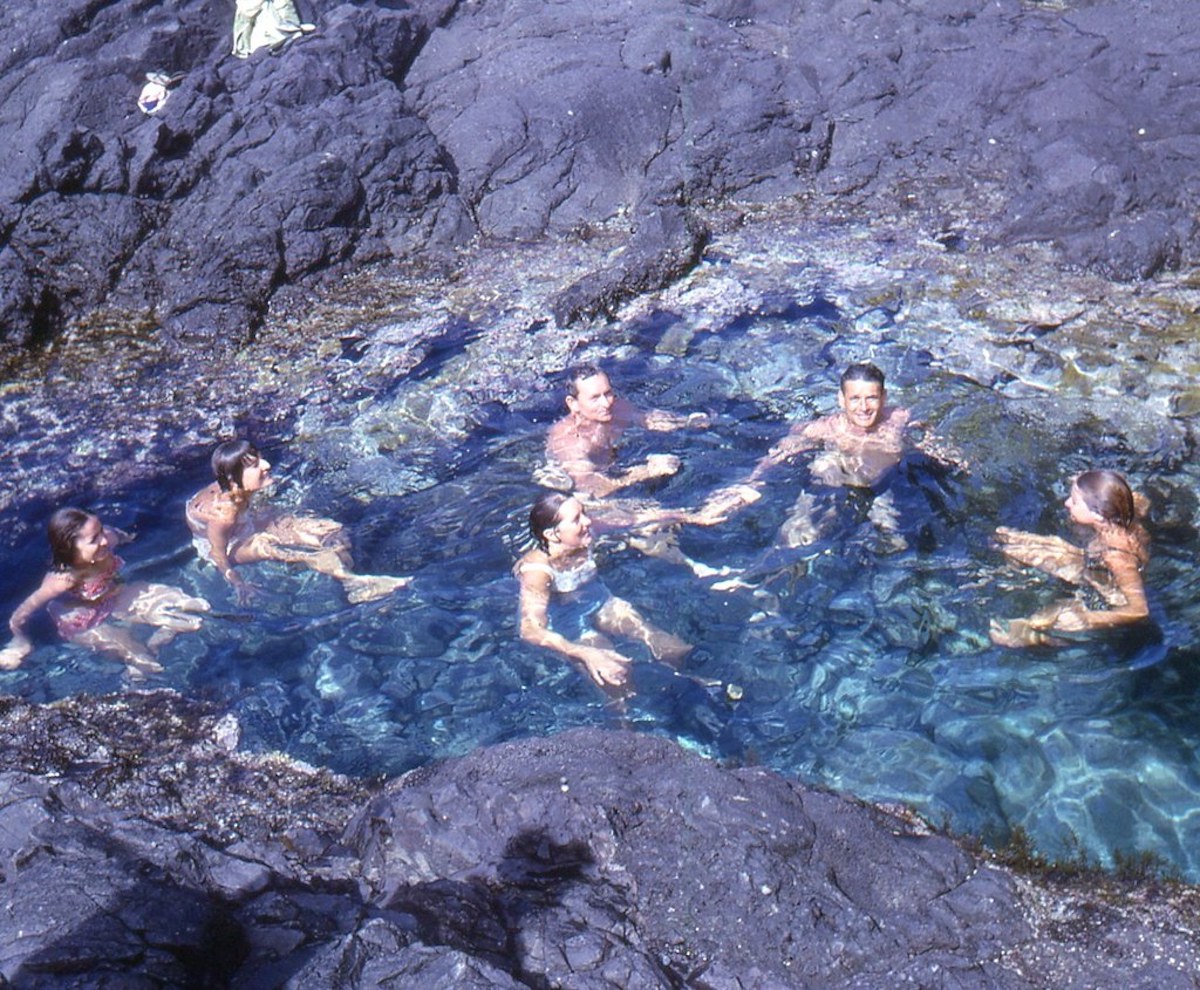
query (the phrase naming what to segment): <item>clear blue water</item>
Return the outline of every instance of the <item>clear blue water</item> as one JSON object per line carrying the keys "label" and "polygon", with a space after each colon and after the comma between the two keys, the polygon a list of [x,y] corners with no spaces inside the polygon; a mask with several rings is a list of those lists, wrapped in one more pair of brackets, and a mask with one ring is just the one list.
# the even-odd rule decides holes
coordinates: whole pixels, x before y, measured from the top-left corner
{"label": "clear blue water", "polygon": [[[601,361],[627,396],[641,404],[714,414],[712,430],[628,435],[622,456],[630,462],[652,452],[677,452],[686,468],[652,493],[666,505],[692,505],[715,487],[740,480],[791,420],[832,410],[839,371],[850,360],[872,359],[888,371],[891,396],[954,441],[973,465],[968,475],[954,475],[914,454],[889,481],[904,547],[881,539],[858,495],[840,496],[836,526],[814,547],[774,556],[758,592],[713,592],[682,569],[643,556],[614,539],[601,547],[602,578],[659,624],[697,644],[688,672],[742,688],[741,701],[677,676],[637,652],[636,695],[623,716],[562,659],[517,640],[514,563],[521,549],[546,427],[559,413],[559,398],[544,393],[498,408],[463,442],[390,456],[425,461],[438,483],[363,503],[349,496],[353,472],[325,478],[305,461],[305,448],[262,433],[257,438],[285,480],[277,497],[347,522],[354,534],[360,571],[415,575],[413,588],[382,603],[350,608],[334,581],[292,567],[261,565],[254,579],[265,591],[252,614],[239,610],[212,569],[197,564],[182,522],[183,501],[209,479],[202,458],[192,455],[173,488],[118,492],[88,504],[108,520],[139,533],[125,554],[131,577],[178,584],[211,600],[221,614],[164,650],[167,672],[147,682],[230,705],[241,717],[248,749],[276,750],[350,774],[391,774],[480,745],[582,725],[632,724],[717,758],[766,764],[792,776],[875,800],[908,803],[934,821],[999,842],[1019,825],[1051,856],[1082,850],[1108,864],[1115,852],[1157,854],[1192,880],[1200,880],[1200,783],[1194,753],[1200,732],[1193,606],[1197,582],[1189,484],[1176,476],[1175,452],[1135,452],[1103,424],[1050,429],[1022,403],[940,370],[929,354],[906,345],[883,313],[870,336],[847,332],[836,306],[819,300],[775,306],[775,316],[746,314],[665,353],[661,341],[681,328],[669,314],[650,317],[577,357]],[[999,524],[1069,535],[1060,506],[1070,474],[1097,463],[1121,469],[1171,511],[1156,514],[1156,553],[1147,576],[1163,641],[1095,641],[1050,654],[1000,650],[986,639],[990,616],[1020,616],[1058,593],[1053,581],[1007,567],[987,544]],[[744,565],[760,559],[808,476],[802,463],[773,473],[766,497],[719,528],[683,530],[683,549],[707,563]],[[119,665],[53,640],[44,621],[36,626],[40,648],[19,672],[0,674],[0,690],[37,700],[127,688]],[[39,578],[45,550],[35,545],[15,548],[0,599],[6,615]],[[45,508],[28,504],[20,510],[28,523]]]}

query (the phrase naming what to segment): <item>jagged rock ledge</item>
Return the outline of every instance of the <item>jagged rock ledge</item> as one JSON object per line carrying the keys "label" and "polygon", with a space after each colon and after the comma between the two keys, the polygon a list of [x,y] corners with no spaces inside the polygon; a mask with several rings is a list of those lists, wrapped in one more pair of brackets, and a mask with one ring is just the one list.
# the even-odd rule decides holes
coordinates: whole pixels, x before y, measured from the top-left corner
{"label": "jagged rock ledge", "polygon": [[[270,315],[308,310],[315,285],[372,261],[441,268],[470,243],[577,238],[602,225],[625,233],[625,253],[580,278],[554,309],[562,321],[610,310],[616,302],[673,279],[704,244],[694,218],[718,204],[807,201],[818,218],[845,204],[926,212],[938,240],[961,247],[1052,242],[1064,262],[1121,278],[1144,277],[1200,258],[1194,94],[1200,75],[1200,24],[1186,5],[1167,0],[1062,2],[950,0],[887,4],[863,0],[699,0],[687,3],[635,0],[618,6],[583,3],[299,0],[318,30],[275,58],[263,50],[245,61],[231,57],[229,0],[10,2],[0,23],[0,311],[0,359],[8,359],[103,310],[136,315],[163,343],[203,349],[246,343]],[[183,76],[168,103],[151,118],[134,106],[148,70]]]}
{"label": "jagged rock ledge", "polygon": [[762,768],[723,769],[660,738],[620,731],[580,730],[491,747],[384,782],[354,782],[277,757],[237,753],[237,724],[208,705],[157,692],[33,705],[7,698],[0,707],[0,853],[5,909],[0,919],[0,977],[19,987],[137,986],[328,987],[896,988],[1194,987],[1200,959],[1193,937],[1200,901],[1191,887],[1101,884],[1090,891],[1040,884],[987,862],[906,816],[802,787]]}

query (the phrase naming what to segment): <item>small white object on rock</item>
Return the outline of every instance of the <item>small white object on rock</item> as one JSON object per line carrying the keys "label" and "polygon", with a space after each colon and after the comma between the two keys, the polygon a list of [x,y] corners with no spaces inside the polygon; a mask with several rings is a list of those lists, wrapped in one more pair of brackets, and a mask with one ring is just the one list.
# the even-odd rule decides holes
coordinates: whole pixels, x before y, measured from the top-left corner
{"label": "small white object on rock", "polygon": [[230,713],[222,717],[217,723],[213,731],[213,737],[216,743],[227,751],[232,752],[236,750],[240,741],[240,726],[237,717]]}

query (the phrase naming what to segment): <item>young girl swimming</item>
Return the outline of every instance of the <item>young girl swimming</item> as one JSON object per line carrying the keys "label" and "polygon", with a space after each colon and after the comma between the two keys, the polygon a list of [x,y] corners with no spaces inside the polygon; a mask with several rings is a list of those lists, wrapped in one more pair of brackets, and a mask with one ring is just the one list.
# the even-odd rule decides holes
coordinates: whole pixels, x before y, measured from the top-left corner
{"label": "young girl swimming", "polygon": [[[112,549],[132,539],[126,532],[104,526],[97,516],[76,508],[62,508],[53,515],[47,528],[53,564],[38,588],[19,605],[8,623],[14,638],[0,654],[0,669],[16,669],[33,648],[24,630],[29,617],[45,604],[63,639],[119,657],[133,677],[163,670],[157,659],[158,651],[180,632],[200,629],[200,614],[210,609],[209,603],[172,586],[143,582],[122,585],[118,574],[124,562]],[[144,644],[118,622],[155,626],[155,630]]]}
{"label": "young girl swimming", "polygon": [[266,561],[296,563],[339,580],[352,603],[376,600],[409,583],[407,578],[357,574],[352,571],[353,561],[344,527],[331,519],[275,513],[252,505],[254,495],[271,485],[270,464],[250,441],[239,439],[220,444],[214,451],[211,462],[216,479],[186,502],[186,519],[193,536],[193,543],[202,559],[213,564],[243,598],[249,590],[235,566]]}
{"label": "young girl swimming", "polygon": [[1000,550],[1013,561],[1035,567],[1072,584],[1089,587],[1109,606],[1105,609],[1091,609],[1076,597],[1056,602],[1029,617],[1007,621],[991,620],[991,640],[1002,646],[1064,645],[1067,641],[1053,634],[1122,628],[1148,619],[1149,612],[1141,573],[1149,561],[1149,537],[1139,518],[1145,514],[1148,501],[1133,492],[1120,473],[1094,469],[1076,477],[1064,505],[1072,522],[1092,529],[1093,536],[1085,549],[1057,537],[1043,536],[1002,527],[995,531]]}
{"label": "young girl swimming", "polygon": [[[628,602],[611,595],[598,578],[592,551],[592,523],[580,500],[555,490],[540,495],[529,516],[529,529],[536,546],[524,554],[513,569],[520,582],[520,635],[523,640],[555,651],[582,665],[594,682],[605,690],[619,690],[627,683],[631,659],[616,650],[606,635],[617,635],[643,642],[655,658],[676,666],[692,648],[687,642],[652,625]],[[551,609],[558,630],[551,629]]]}

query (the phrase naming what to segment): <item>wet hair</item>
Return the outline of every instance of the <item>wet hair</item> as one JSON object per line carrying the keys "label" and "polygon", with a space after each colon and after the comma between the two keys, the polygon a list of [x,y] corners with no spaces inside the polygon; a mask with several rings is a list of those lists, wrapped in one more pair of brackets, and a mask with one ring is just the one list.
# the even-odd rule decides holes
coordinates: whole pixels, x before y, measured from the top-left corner
{"label": "wet hair", "polygon": [[244,468],[259,458],[259,452],[253,443],[243,438],[224,442],[217,446],[211,457],[212,469],[220,489],[229,492],[235,484],[241,488]]}
{"label": "wet hair", "polygon": [[76,542],[80,532],[90,519],[94,518],[93,514],[74,507],[65,507],[55,511],[48,524],[47,533],[52,555],[51,566],[58,570],[66,570],[76,567],[77,555]]}
{"label": "wet hair", "polygon": [[1123,476],[1116,472],[1108,470],[1091,470],[1081,474],[1075,479],[1075,483],[1088,509],[1100,516],[1107,522],[1125,529],[1132,528],[1137,518],[1137,508],[1133,493]]}
{"label": "wet hair", "polygon": [[602,369],[593,364],[581,364],[571,368],[568,373],[568,391],[570,395],[577,398],[579,394],[579,383],[587,378],[606,374]]}
{"label": "wet hair", "polygon": [[530,535],[541,550],[548,551],[550,545],[545,535],[546,531],[553,528],[560,521],[562,505],[574,496],[560,491],[547,491],[539,495],[530,511],[529,522]]}
{"label": "wet hair", "polygon": [[844,388],[847,383],[854,381],[864,381],[878,384],[881,388],[885,388],[885,377],[883,372],[874,364],[867,362],[857,362],[849,365],[844,371],[840,380],[840,387]]}

